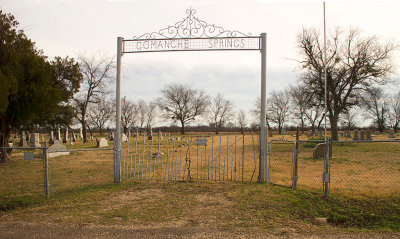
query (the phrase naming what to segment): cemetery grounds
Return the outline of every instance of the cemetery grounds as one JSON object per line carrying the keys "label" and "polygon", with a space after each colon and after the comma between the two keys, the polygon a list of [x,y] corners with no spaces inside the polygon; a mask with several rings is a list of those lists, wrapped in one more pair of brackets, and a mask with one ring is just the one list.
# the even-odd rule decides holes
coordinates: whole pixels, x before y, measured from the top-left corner
{"label": "cemetery grounds", "polygon": [[[258,151],[258,145],[253,145],[253,140],[258,141],[257,135],[246,134],[244,139],[245,157],[243,182],[204,180],[199,180],[196,170],[191,170],[191,182],[149,179],[145,180],[122,179],[120,184],[113,184],[113,142],[109,142],[111,150],[99,151],[77,151],[67,155],[49,159],[50,198],[46,199],[43,192],[43,160],[39,158],[39,152],[35,152],[35,159],[30,161],[24,160],[22,151],[14,150],[11,161],[0,167],[0,216],[3,222],[61,223],[71,225],[103,225],[139,228],[173,228],[177,226],[182,229],[183,236],[186,232],[183,228],[197,228],[199,235],[208,229],[212,235],[232,236],[249,235],[260,236],[267,231],[273,235],[286,237],[303,235],[348,234],[364,235],[372,233],[399,236],[400,226],[400,143],[334,143],[331,164],[331,175],[330,198],[323,199],[322,185],[323,159],[312,159],[312,147],[306,143],[299,144],[298,182],[296,191],[291,188],[291,166],[293,151],[293,143],[272,145],[271,173],[270,182],[287,187],[255,183],[258,170],[258,154],[254,163],[254,146]],[[68,149],[94,149],[96,144],[94,139],[84,145],[79,139],[74,145],[67,144]],[[319,225],[315,218],[327,218],[328,224]],[[388,135],[378,135],[373,140],[386,140]],[[293,135],[286,135],[285,139],[294,141]],[[278,140],[283,136],[276,136],[268,138]],[[192,147],[191,154],[196,155],[196,148]],[[127,150],[127,143],[123,144],[125,155]],[[310,138],[306,136],[300,136],[303,141]]]}

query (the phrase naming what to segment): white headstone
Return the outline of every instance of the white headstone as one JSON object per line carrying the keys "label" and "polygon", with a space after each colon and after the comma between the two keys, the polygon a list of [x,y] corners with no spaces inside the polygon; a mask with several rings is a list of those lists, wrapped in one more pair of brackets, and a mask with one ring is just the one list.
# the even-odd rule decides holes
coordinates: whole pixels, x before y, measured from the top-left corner
{"label": "white headstone", "polygon": [[97,146],[95,146],[100,148],[103,147],[107,147],[109,146],[107,140],[105,138],[101,138],[96,141],[97,142]]}

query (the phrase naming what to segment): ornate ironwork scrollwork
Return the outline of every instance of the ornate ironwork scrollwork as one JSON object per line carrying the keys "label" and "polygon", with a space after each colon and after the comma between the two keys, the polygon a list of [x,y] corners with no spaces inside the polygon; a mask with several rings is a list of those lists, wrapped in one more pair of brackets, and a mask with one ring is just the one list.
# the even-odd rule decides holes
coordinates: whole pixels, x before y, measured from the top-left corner
{"label": "ornate ironwork scrollwork", "polygon": [[202,38],[225,37],[250,37],[252,34],[245,34],[241,32],[237,31],[230,31],[218,26],[214,24],[209,24],[193,15],[197,14],[195,9],[187,9],[186,12],[187,16],[183,20],[176,23],[172,26],[169,26],[160,30],[157,32],[146,33],[138,37],[133,37],[133,39],[138,40],[154,39],[163,38]]}

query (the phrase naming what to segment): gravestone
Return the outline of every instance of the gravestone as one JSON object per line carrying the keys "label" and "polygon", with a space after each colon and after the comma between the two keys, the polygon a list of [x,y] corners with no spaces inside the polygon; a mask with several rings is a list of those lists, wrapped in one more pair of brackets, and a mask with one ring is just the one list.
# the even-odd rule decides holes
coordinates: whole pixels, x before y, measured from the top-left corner
{"label": "gravestone", "polygon": [[20,134],[20,141],[19,146],[23,147],[26,146],[27,146],[26,136],[25,135],[25,131],[21,131]]}
{"label": "gravestone", "polygon": [[30,133],[27,131],[26,130],[25,137],[27,142],[30,142]]}
{"label": "gravestone", "polygon": [[109,139],[110,141],[114,141],[114,135],[113,131],[110,131],[109,134]]}
{"label": "gravestone", "polygon": [[49,136],[49,144],[54,144],[54,131],[50,131]]}
{"label": "gravestone", "polygon": [[39,133],[32,133],[30,139],[30,145],[28,146],[33,147],[41,147],[40,141],[40,137]]}
{"label": "gravestone", "polygon": [[374,135],[380,135],[380,131],[376,131],[375,130]]}
{"label": "gravestone", "polygon": [[[314,159],[325,158],[325,143],[320,143],[318,144],[317,144],[313,151],[313,157]],[[330,159],[332,156],[332,145],[330,145],[329,154]]]}
{"label": "gravestone", "polygon": [[317,136],[318,136],[318,129],[315,129],[314,135]]}
{"label": "gravestone", "polygon": [[365,140],[365,132],[366,131],[362,130],[360,132],[360,140]]}
{"label": "gravestone", "polygon": [[41,139],[43,143],[45,140],[44,135],[41,135]]}
{"label": "gravestone", "polygon": [[359,139],[358,135],[359,131],[358,130],[354,130],[353,141],[357,141]]}
{"label": "gravestone", "polygon": [[366,140],[372,140],[371,133],[370,129],[369,131],[368,129],[366,132]]}
{"label": "gravestone", "polygon": [[79,136],[82,140],[83,138],[82,128],[80,128]]}
{"label": "gravestone", "polygon": [[282,129],[281,131],[281,135],[286,135],[286,129]]}
{"label": "gravestone", "polygon": [[109,146],[107,140],[105,138],[101,138],[96,140],[97,145],[96,147],[100,148],[104,147],[108,147]]}
{"label": "gravestone", "polygon": [[122,137],[122,142],[127,142],[128,140],[128,138],[123,132]]}
{"label": "gravestone", "polygon": [[72,132],[72,142],[76,142],[77,139],[75,134],[76,133]]}
{"label": "gravestone", "polygon": [[148,131],[148,140],[152,140],[153,136],[152,127],[150,126],[147,131]]}
{"label": "gravestone", "polygon": [[47,151],[48,153],[48,157],[51,158],[60,156],[65,155],[69,155],[70,153],[71,152],[67,151],[66,146],[61,144],[60,141],[56,140],[55,140],[53,145],[49,147]]}
{"label": "gravestone", "polygon": [[394,130],[395,129],[391,128],[389,130],[388,138],[396,138],[395,133],[394,135]]}
{"label": "gravestone", "polygon": [[309,130],[308,132],[308,136],[312,136],[313,133],[312,130]]}
{"label": "gravestone", "polygon": [[64,132],[64,136],[63,134],[64,138],[63,136],[63,141],[61,142],[66,143],[68,142],[68,128],[66,128]]}
{"label": "gravestone", "polygon": [[344,133],[343,132],[339,132],[339,136],[343,137],[344,135]]}
{"label": "gravestone", "polygon": [[58,128],[56,134],[56,140],[60,141],[61,139],[61,133],[60,128]]}
{"label": "gravestone", "polygon": [[324,133],[323,135],[323,130],[319,130],[319,137],[323,137]]}

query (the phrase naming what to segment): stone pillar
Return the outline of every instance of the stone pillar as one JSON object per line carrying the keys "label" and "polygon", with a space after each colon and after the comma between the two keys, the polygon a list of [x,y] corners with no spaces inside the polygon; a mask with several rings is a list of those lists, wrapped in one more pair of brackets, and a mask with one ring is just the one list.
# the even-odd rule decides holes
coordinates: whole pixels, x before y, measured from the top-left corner
{"label": "stone pillar", "polygon": [[358,140],[358,135],[359,131],[358,130],[354,130],[354,134],[353,132],[354,136],[353,134],[353,140],[356,141]]}
{"label": "stone pillar", "polygon": [[80,128],[79,138],[80,137],[82,139],[83,139],[83,135],[82,128]]}
{"label": "stone pillar", "polygon": [[19,146],[23,147],[27,145],[25,131],[21,131],[20,134],[20,141]]}
{"label": "stone pillar", "polygon": [[61,132],[59,127],[57,130],[56,136],[56,140],[61,141]]}
{"label": "stone pillar", "polygon": [[394,130],[395,129],[391,128],[390,127],[389,132],[388,138],[396,138],[395,133],[394,135]]}
{"label": "stone pillar", "polygon": [[49,136],[49,144],[54,144],[54,131],[50,131]]}
{"label": "stone pillar", "polygon": [[66,143],[68,142],[68,128],[66,128],[64,132],[64,134],[63,141],[61,142]]}
{"label": "stone pillar", "polygon": [[109,134],[109,139],[110,141],[114,141],[114,135],[113,131],[110,131]]}
{"label": "stone pillar", "polygon": [[362,130],[360,132],[360,140],[365,140],[365,132],[366,131]]}

